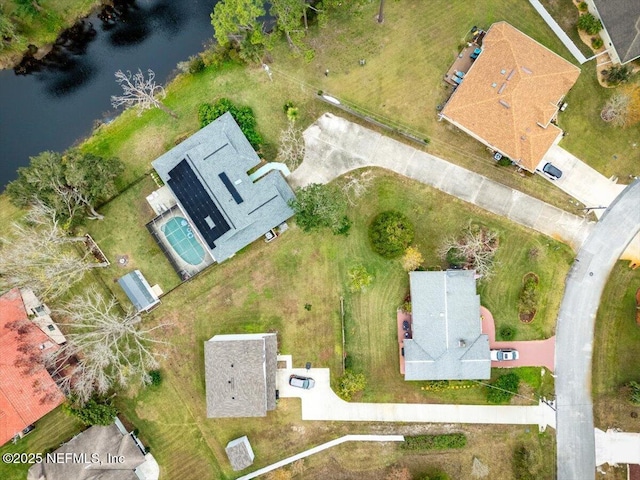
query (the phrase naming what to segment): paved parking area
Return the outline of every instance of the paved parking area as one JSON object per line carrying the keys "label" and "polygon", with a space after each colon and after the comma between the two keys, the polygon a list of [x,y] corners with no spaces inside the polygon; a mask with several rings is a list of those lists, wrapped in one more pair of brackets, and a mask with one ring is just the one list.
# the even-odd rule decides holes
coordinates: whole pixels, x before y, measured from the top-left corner
{"label": "paved parking area", "polygon": [[518,360],[503,362],[491,361],[491,368],[509,368],[527,366],[536,366],[545,367],[553,372],[555,365],[555,336],[545,340],[521,341],[496,341],[495,336],[495,324],[492,314],[485,307],[481,307],[482,323],[482,331],[489,336],[490,349],[512,348],[517,350],[519,354]]}

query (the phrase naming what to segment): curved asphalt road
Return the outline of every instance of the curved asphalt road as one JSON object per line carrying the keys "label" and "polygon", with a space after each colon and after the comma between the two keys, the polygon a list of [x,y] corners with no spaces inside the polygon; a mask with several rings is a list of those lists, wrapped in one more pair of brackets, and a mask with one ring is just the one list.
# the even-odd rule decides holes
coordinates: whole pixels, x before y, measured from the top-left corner
{"label": "curved asphalt road", "polygon": [[558,316],[556,331],[556,362],[557,454],[557,479],[562,480],[587,480],[595,478],[595,446],[592,399],[591,394],[591,366],[595,319],[602,293],[612,268],[629,243],[640,230],[640,180],[636,180],[623,191],[609,207],[581,247],[567,278],[565,291]]}

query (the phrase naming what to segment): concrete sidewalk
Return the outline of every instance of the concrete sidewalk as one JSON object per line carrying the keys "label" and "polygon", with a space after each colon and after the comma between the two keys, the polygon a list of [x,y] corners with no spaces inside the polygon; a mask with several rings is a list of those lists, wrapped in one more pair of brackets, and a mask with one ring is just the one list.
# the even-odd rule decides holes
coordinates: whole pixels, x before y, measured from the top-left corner
{"label": "concrete sidewalk", "polygon": [[[316,368],[309,371],[305,369],[278,369],[277,374],[277,386],[280,398],[302,398],[302,420],[345,421],[361,421],[427,423],[499,424],[538,425],[541,432],[548,426],[555,428],[555,410],[543,402],[533,406],[508,406],[427,404],[375,403],[357,403],[347,402],[339,398],[330,387],[330,369]],[[309,376],[315,379],[315,388],[308,390],[292,387],[287,383],[291,374]]]}
{"label": "concrete sidewalk", "polygon": [[411,178],[525,226],[567,243],[576,250],[581,246],[595,224],[572,214],[473,172],[334,115],[327,113],[322,116],[304,132],[306,151],[304,161],[287,179],[294,186],[302,186],[314,183],[326,183],[350,171],[366,167],[380,167]]}
{"label": "concrete sidewalk", "polygon": [[606,463],[610,465],[623,464],[640,464],[640,433],[632,433],[620,432],[613,430],[607,430],[606,433],[596,427],[595,432],[596,462],[596,467]]}

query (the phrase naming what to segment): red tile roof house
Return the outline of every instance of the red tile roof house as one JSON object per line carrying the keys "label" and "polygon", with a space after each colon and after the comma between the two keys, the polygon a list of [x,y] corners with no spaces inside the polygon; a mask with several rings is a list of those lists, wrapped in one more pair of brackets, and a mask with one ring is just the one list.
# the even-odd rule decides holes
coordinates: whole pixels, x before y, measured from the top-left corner
{"label": "red tile roof house", "polygon": [[490,27],[482,42],[482,51],[444,107],[440,116],[487,146],[509,158],[519,166],[533,173],[551,146],[560,141],[563,132],[554,123],[562,101],[579,76],[580,69],[505,22],[497,22]]}
{"label": "red tile roof house", "polygon": [[16,288],[0,297],[0,446],[17,436],[22,436],[23,431],[63,402],[64,396],[46,369],[30,361],[31,357],[58,347],[32,322],[28,318],[20,291]]}

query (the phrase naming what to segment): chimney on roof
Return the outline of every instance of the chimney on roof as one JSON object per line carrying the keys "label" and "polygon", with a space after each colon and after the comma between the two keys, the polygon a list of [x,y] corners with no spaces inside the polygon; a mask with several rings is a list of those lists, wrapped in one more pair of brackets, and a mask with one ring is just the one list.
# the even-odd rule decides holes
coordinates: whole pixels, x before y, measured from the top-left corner
{"label": "chimney on roof", "polygon": [[459,347],[462,348],[466,347],[466,341],[463,339],[459,339],[458,344]]}

